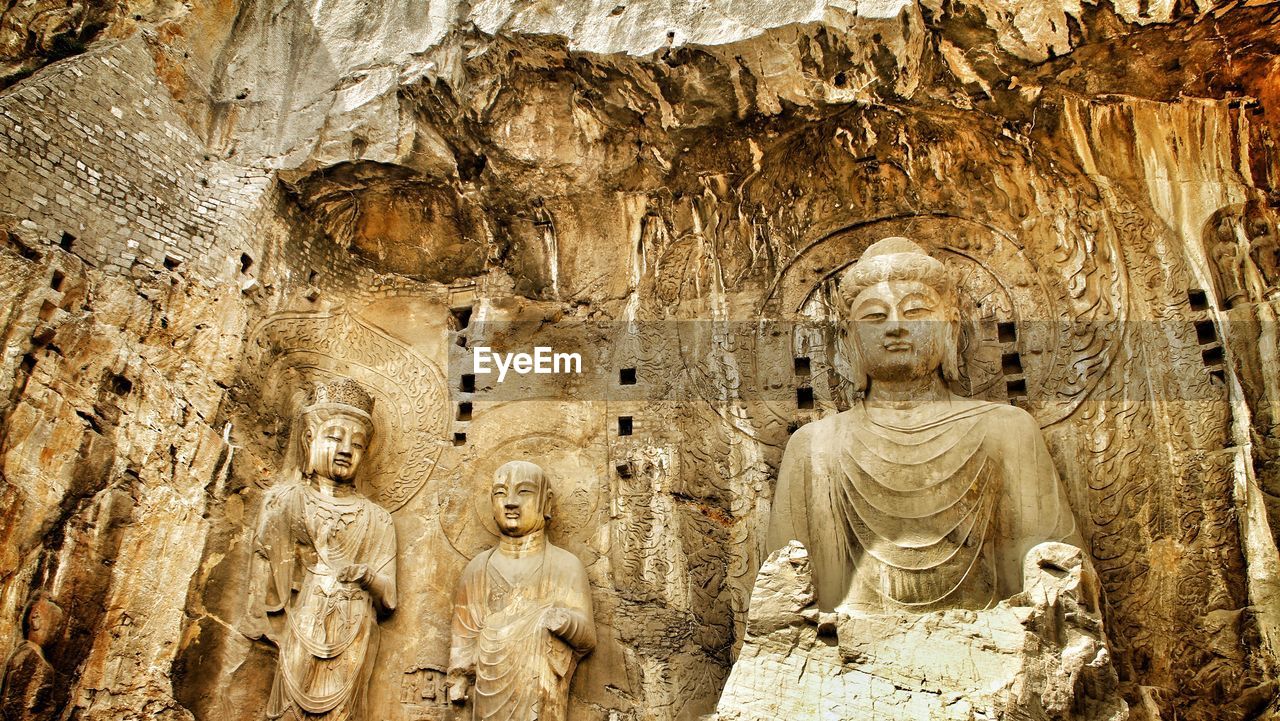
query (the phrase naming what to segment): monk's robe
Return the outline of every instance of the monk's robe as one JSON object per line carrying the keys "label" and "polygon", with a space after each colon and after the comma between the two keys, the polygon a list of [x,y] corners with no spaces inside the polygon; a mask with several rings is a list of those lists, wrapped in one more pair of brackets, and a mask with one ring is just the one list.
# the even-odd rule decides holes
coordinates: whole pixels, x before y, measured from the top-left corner
{"label": "monk's robe", "polygon": [[[476,721],[565,721],[567,713],[568,685],[580,657],[595,646],[595,633],[588,580],[582,563],[572,554],[547,542],[542,553],[528,557],[530,571],[521,578],[508,580],[489,560],[500,549],[490,549],[476,556],[465,569],[456,594],[452,630],[450,671],[475,675],[472,697],[473,717]],[[569,611],[570,625],[561,639],[543,627],[541,621],[546,609],[561,608]]]}
{"label": "monk's robe", "polygon": [[[396,536],[389,513],[363,496],[329,497],[297,482],[273,487],[267,494],[255,539],[255,551],[265,567],[265,612],[283,611],[284,630],[279,636],[279,660],[267,711],[267,717],[332,721],[363,720],[367,690],[378,648],[378,607],[390,611],[396,605]],[[361,563],[384,578],[384,591],[380,600],[356,582],[338,582],[338,575],[346,566]]]}
{"label": "monk's robe", "polygon": [[908,426],[886,422],[893,412],[876,409],[876,422],[861,401],[849,410],[802,427],[792,436],[784,453],[771,515],[768,544],[774,550],[794,539],[804,543],[810,554],[819,606],[828,611],[840,605],[867,612],[928,611],[946,608],[984,609],[1022,590],[1022,558],[1034,545],[1057,540],[1084,548],[1066,496],[1037,424],[1028,413],[1013,406],[955,397],[931,404],[923,418]]}

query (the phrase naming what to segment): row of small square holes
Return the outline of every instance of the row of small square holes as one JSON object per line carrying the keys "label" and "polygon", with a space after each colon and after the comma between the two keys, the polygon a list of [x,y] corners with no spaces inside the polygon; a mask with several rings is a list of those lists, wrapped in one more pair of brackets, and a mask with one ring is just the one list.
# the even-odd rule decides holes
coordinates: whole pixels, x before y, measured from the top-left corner
{"label": "row of small square holes", "polygon": [[[617,421],[617,431],[619,436],[632,436],[634,425],[632,416],[618,416]],[[472,420],[473,404],[469,401],[460,401],[457,406],[456,421],[467,422]],[[619,385],[637,385],[637,368],[631,367],[619,369]],[[461,332],[470,324],[471,308],[451,310]],[[476,392],[476,380],[474,374],[462,374],[460,380],[460,392],[471,394]],[[453,442],[455,446],[465,445],[466,441],[466,432],[454,432]],[[457,344],[466,348],[467,339],[464,333],[459,332]]]}
{"label": "row of small square holes", "polygon": [[1027,395],[1027,386],[1019,352],[1013,349],[1017,341],[1017,330],[1015,322],[1008,321],[997,323],[997,339],[1007,350],[1001,355],[1001,372],[1006,380],[1006,392],[1010,401],[1016,403],[1020,400],[1025,400]]}
{"label": "row of small square holes", "polygon": [[[1007,377],[1006,387],[1010,400],[1026,397],[1026,384],[1019,352],[1013,351],[1002,353],[1002,374]],[[803,410],[812,410],[815,406],[814,389],[808,385],[801,385],[796,388],[797,408]],[[1001,343],[1009,347],[1016,342],[1016,325],[1011,322],[998,323],[998,336]],[[800,378],[808,378],[811,374],[811,361],[809,357],[799,356],[794,358],[794,374]]]}
{"label": "row of small square holes", "polygon": [[1210,308],[1206,292],[1200,289],[1189,289],[1188,294],[1189,308],[1199,316],[1194,322],[1198,344],[1200,348],[1202,363],[1212,378],[1225,384],[1225,371],[1223,367],[1225,354],[1212,319],[1207,315]]}
{"label": "row of small square holes", "polygon": [[[469,325],[472,313],[472,307],[468,306],[460,308],[451,308],[450,313],[458,332],[456,344],[461,347],[467,347],[468,337],[465,332]],[[456,420],[460,422],[470,422],[472,418],[473,406],[470,401],[460,401],[457,406]],[[460,390],[464,393],[475,393],[475,374],[462,374],[460,381]],[[460,446],[466,444],[467,436],[465,431],[456,431],[453,436],[453,445]]]}

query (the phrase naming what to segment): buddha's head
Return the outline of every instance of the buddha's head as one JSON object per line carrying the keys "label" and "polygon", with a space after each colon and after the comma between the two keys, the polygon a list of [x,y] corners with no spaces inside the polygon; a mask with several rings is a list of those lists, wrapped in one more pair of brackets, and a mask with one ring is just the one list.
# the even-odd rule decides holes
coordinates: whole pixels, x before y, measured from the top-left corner
{"label": "buddha's head", "polygon": [[32,643],[42,648],[46,646],[54,637],[62,625],[64,614],[60,606],[54,602],[43,592],[38,592],[29,604],[25,620],[25,637]]}
{"label": "buddha's head", "polygon": [[331,383],[317,386],[314,403],[303,409],[307,455],[307,472],[343,483],[354,482],[357,470],[372,439],[374,428],[372,416],[373,398],[354,380],[344,378]]}
{"label": "buddha's head", "polygon": [[874,380],[897,381],[921,378],[941,372],[948,381],[958,378],[959,313],[955,287],[945,266],[913,242],[902,237],[889,237],[874,243],[839,279],[838,292],[847,323],[852,356],[849,360],[855,390],[862,391]]}
{"label": "buddha's head", "polygon": [[551,493],[549,481],[543,469],[534,463],[523,461],[510,461],[496,470],[491,490],[491,502],[495,521],[501,533],[505,536],[519,538],[543,529],[550,518]]}

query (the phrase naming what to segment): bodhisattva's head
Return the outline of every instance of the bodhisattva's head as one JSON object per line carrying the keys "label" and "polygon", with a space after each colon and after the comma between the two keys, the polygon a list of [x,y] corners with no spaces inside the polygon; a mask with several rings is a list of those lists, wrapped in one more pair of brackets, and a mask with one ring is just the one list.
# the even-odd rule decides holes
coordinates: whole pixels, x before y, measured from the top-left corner
{"label": "bodhisattva's head", "polygon": [[315,403],[302,410],[306,426],[307,472],[341,483],[353,483],[356,477],[357,470],[372,439],[374,427],[371,413],[374,399],[357,383],[349,379],[341,379],[333,383],[317,386]]}
{"label": "bodhisattva's head", "polygon": [[856,390],[864,391],[872,381],[908,381],[940,373],[948,380],[956,380],[958,375],[959,312],[954,285],[945,266],[907,238],[891,237],[875,242],[840,278],[838,289],[848,325],[853,357],[849,359]]}
{"label": "bodhisattva's head", "polygon": [[496,470],[491,490],[491,501],[495,522],[503,536],[518,538],[544,529],[550,518],[551,494],[550,485],[545,473],[538,465],[525,461],[510,461]]}

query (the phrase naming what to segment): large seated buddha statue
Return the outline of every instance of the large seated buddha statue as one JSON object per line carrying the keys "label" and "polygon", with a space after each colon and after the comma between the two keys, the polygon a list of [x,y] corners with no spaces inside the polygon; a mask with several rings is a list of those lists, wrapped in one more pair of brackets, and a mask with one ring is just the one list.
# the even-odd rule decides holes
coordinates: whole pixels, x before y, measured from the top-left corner
{"label": "large seated buddha statue", "polygon": [[1025,411],[1014,406],[956,396],[946,382],[957,379],[959,320],[956,292],[944,265],[905,238],[887,238],[872,245],[840,279],[839,296],[848,321],[854,385],[865,395],[848,410],[804,426],[792,436],[783,456],[768,535],[771,551],[797,539],[808,548],[820,608],[829,611],[839,606],[868,611],[987,607],[1022,590],[1024,556],[1039,542],[1058,541],[1084,546],[1037,422]]}
{"label": "large seated buddha statue", "polygon": [[718,721],[862,719],[881,721],[969,721],[980,718],[1015,718],[1025,721],[1123,721],[1129,712],[1119,692],[1102,621],[1098,582],[1039,427],[1027,412],[1009,405],[957,396],[948,385],[957,378],[960,320],[956,289],[944,265],[907,239],[894,237],[875,242],[838,280],[854,383],[861,396],[848,410],[805,425],[793,434],[782,457],[767,536],[769,555],[756,579],[749,605],[744,642],[717,707]]}

